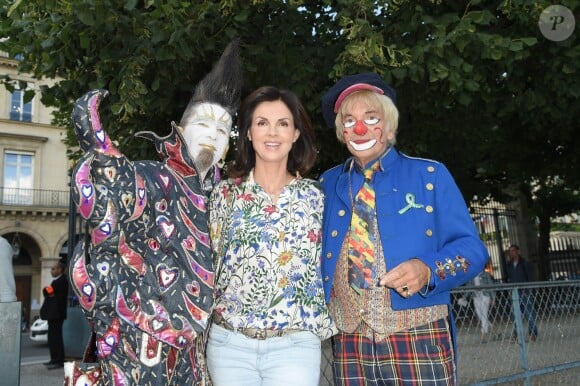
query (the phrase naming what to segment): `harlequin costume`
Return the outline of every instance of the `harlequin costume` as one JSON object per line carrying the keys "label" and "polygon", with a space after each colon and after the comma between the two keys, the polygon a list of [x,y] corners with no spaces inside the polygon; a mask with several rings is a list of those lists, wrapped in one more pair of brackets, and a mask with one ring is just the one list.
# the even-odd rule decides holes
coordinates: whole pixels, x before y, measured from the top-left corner
{"label": "harlequin costume", "polygon": [[[101,126],[98,111],[99,102],[108,94],[105,90],[93,90],[77,100],[74,107],[73,120],[81,148],[85,153],[76,166],[72,178],[75,200],[79,213],[88,223],[89,233],[77,246],[69,267],[73,290],[94,332],[95,342],[88,345],[86,359],[95,358],[95,363],[66,363],[65,368],[65,384],[101,385],[205,385],[209,383],[206,374],[202,339],[213,303],[213,285],[214,275],[209,245],[207,202],[213,186],[219,181],[219,171],[215,164],[202,176],[197,168],[179,127],[173,124],[170,134],[162,138],[149,131],[136,134],[153,141],[161,161],[132,161],[118,151]],[[184,117],[191,106],[206,103],[222,106],[228,114],[233,115],[239,103],[241,85],[238,47],[236,42],[229,45],[216,67],[198,86]]]}

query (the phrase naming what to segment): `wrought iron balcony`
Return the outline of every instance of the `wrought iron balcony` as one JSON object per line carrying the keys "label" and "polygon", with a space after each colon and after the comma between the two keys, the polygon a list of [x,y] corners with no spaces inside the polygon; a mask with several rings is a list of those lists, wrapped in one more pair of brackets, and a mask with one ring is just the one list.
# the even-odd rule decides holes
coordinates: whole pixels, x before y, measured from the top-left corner
{"label": "wrought iron balcony", "polygon": [[62,191],[54,190],[28,189],[11,188],[5,187],[0,187],[0,206],[5,210],[37,210],[42,208],[45,209],[61,209],[68,210],[69,206],[70,192],[67,190]]}

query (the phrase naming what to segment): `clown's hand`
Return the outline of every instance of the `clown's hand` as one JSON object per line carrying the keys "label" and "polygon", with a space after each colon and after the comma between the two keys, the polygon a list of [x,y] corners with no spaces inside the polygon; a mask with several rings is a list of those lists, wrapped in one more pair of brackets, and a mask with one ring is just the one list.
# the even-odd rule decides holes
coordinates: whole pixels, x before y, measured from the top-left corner
{"label": "clown's hand", "polygon": [[465,298],[461,297],[463,298],[459,298],[457,302],[461,307],[465,307],[468,305],[468,301]]}

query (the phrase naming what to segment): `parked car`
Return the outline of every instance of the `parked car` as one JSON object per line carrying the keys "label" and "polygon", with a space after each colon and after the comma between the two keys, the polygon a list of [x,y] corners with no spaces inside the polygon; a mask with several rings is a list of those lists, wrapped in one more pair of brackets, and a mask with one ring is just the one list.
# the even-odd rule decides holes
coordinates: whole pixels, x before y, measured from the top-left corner
{"label": "parked car", "polygon": [[33,323],[30,329],[30,339],[34,341],[40,342],[47,343],[48,339],[47,337],[48,331],[48,322],[38,317]]}

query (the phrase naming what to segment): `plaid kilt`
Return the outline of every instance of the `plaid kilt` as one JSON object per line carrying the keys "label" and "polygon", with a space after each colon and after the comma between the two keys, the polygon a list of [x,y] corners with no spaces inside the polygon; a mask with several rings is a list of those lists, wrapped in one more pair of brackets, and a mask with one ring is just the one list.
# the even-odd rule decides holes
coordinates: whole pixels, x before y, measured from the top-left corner
{"label": "plaid kilt", "polygon": [[358,385],[363,386],[396,385],[428,385],[435,386],[456,384],[456,370],[449,321],[445,318],[411,329],[392,334],[384,341],[377,341],[366,337],[359,333],[340,333],[332,338],[334,361],[333,365],[335,385],[346,386]]}

